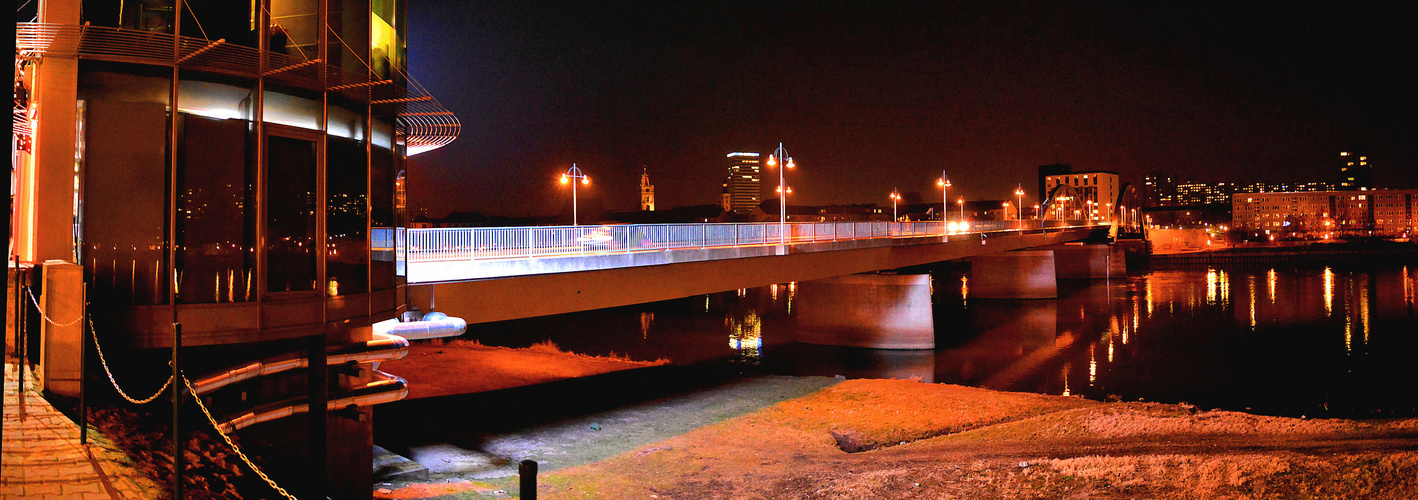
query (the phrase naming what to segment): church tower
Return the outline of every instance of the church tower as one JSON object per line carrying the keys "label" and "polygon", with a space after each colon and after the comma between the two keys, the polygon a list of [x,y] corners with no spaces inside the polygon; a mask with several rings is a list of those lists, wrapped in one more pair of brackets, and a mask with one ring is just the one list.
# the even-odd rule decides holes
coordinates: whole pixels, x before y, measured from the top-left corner
{"label": "church tower", "polygon": [[650,182],[647,171],[642,167],[642,175],[640,185],[640,206],[643,211],[655,211],[655,206],[654,186]]}

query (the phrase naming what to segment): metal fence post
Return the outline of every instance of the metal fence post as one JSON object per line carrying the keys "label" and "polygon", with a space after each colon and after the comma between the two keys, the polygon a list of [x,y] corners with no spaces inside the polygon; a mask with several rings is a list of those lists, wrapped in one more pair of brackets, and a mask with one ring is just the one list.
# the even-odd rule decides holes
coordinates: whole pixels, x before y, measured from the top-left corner
{"label": "metal fence post", "polygon": [[87,428],[88,418],[86,394],[85,390],[87,377],[87,355],[88,337],[87,333],[92,333],[86,318],[88,309],[87,296],[87,286],[81,292],[83,308],[80,313],[80,353],[79,357],[80,365],[79,393],[78,424],[80,435],[80,445],[87,445]]}
{"label": "metal fence post", "polygon": [[172,376],[172,430],[173,474],[172,478],[173,498],[178,499],[183,498],[182,472],[184,459],[181,443],[180,411],[183,397],[182,389],[185,385],[180,371],[179,356],[181,345],[181,323],[173,323],[173,330],[171,360]]}

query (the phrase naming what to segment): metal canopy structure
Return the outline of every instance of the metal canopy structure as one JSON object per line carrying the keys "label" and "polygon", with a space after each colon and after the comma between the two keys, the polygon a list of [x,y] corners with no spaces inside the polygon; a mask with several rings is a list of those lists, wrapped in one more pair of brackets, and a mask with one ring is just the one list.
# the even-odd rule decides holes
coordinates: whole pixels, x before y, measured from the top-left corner
{"label": "metal canopy structure", "polygon": [[394,117],[405,142],[409,156],[439,148],[452,142],[460,132],[460,123],[453,113],[445,108],[415,81],[409,78],[407,84],[375,77],[370,73],[357,73],[327,64],[319,59],[306,60],[279,53],[263,52],[256,48],[193,37],[181,37],[170,34],[90,25],[31,23],[16,23],[17,58],[62,57],[157,65],[249,78],[262,78],[288,86],[337,94],[354,102],[371,106],[374,114]]}

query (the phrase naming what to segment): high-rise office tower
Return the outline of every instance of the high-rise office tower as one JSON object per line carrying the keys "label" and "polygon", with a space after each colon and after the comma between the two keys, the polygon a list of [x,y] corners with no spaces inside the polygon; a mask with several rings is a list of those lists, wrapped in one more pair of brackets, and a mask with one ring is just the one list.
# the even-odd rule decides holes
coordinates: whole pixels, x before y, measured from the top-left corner
{"label": "high-rise office tower", "polygon": [[1166,206],[1172,206],[1177,204],[1177,184],[1173,176],[1159,173],[1151,173],[1144,177],[1143,197],[1145,206],[1151,207]]}
{"label": "high-rise office tower", "polygon": [[729,205],[728,210],[736,213],[745,214],[751,212],[761,201],[761,195],[760,154],[756,152],[732,152],[727,155],[728,165],[728,173],[726,183],[729,199]]}
{"label": "high-rise office tower", "polygon": [[1339,154],[1340,164],[1339,190],[1364,190],[1373,189],[1372,180],[1372,168],[1366,154],[1352,151],[1344,151]]}

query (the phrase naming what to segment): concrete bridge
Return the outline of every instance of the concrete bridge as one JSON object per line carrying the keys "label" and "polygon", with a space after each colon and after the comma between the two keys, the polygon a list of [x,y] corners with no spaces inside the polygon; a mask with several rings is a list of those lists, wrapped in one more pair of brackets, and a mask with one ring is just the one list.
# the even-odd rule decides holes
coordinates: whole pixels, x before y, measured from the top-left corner
{"label": "concrete bridge", "polygon": [[[1111,227],[1087,221],[1029,220],[978,222],[945,226],[940,222],[839,222],[807,223],[632,225],[518,228],[409,229],[404,236],[409,302],[424,310],[435,309],[465,319],[471,324],[559,314],[666,300],[788,282],[804,282],[973,257],[979,276],[971,288],[975,297],[1026,298],[1051,297],[1055,292],[1054,278],[1072,273],[1096,274],[1095,257],[1055,259],[1053,250],[1010,252],[1016,250],[1046,247],[1077,252],[1085,247],[1064,244],[1097,237]],[[1082,271],[1065,266],[1056,272],[1057,262],[1066,262]],[[1110,251],[1103,245],[1105,267]]]}

